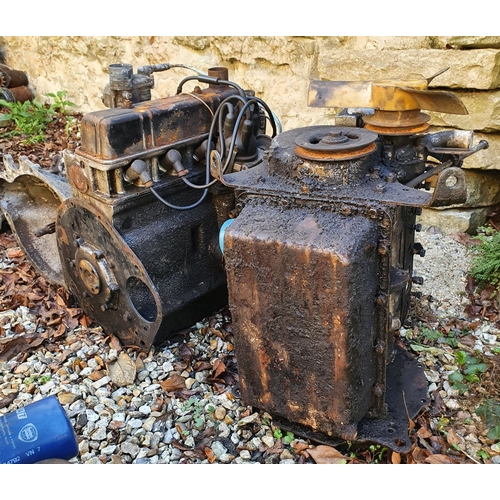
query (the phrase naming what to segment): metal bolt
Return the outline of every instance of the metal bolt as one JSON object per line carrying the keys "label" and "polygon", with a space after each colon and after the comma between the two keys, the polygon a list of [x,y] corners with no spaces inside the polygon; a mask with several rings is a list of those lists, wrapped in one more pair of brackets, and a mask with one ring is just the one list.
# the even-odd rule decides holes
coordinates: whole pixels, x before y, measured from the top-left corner
{"label": "metal bolt", "polygon": [[388,248],[385,244],[381,244],[378,248],[378,250],[379,254],[384,255],[386,255],[388,252]]}
{"label": "metal bolt", "polygon": [[424,278],[421,276],[413,276],[412,278],[412,282],[418,285],[422,285],[424,282]]}
{"label": "metal bolt", "polygon": [[131,319],[131,316],[129,312],[128,311],[124,311],[126,312],[123,315],[123,320],[128,321],[132,320]]}
{"label": "metal bolt", "polygon": [[374,189],[374,192],[379,193],[383,193],[386,189],[384,184],[380,183],[379,184],[378,183]]}

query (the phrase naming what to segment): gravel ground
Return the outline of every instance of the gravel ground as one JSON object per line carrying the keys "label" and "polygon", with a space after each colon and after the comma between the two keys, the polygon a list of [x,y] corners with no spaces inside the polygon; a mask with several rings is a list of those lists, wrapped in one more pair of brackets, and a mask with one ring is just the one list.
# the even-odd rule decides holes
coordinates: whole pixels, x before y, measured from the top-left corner
{"label": "gravel ground", "polygon": [[[26,305],[12,309],[0,309],[0,354],[4,350],[4,357],[0,356],[0,415],[52,394],[56,394],[68,415],[79,439],[79,455],[70,462],[88,464],[117,463],[154,464],[167,463],[321,463],[319,446],[276,429],[270,415],[247,407],[239,397],[236,362],[229,315],[223,310],[183,332],[165,347],[154,348],[145,356],[132,349],[123,349],[116,338],[104,335],[98,326],[79,324],[59,337],[57,332],[24,350],[8,359],[5,353],[7,342],[17,337],[43,338],[44,326]],[[444,429],[447,436],[456,436],[459,452],[446,463],[468,462],[500,463],[500,449],[494,440],[485,438],[487,430],[479,418],[447,380],[456,368],[451,347],[447,344],[427,347],[415,341],[422,332],[422,319],[429,328],[468,320],[463,308],[469,303],[464,291],[470,258],[465,246],[435,228],[430,228],[417,236],[428,252],[424,258],[415,257],[415,273],[425,278],[424,285],[414,288],[422,291],[423,299],[414,301],[407,324],[401,330],[401,338],[410,345],[425,364],[434,409],[440,403],[441,409],[434,414],[431,410],[420,423],[417,449],[427,454],[406,463],[432,462],[428,457],[441,456],[431,438],[420,429],[435,434]],[[475,321],[468,339],[471,348],[493,357],[500,346],[497,327],[485,321]],[[19,260],[8,258],[13,252],[1,251],[0,269],[6,272],[19,265]],[[350,461],[377,461],[368,452]]]}

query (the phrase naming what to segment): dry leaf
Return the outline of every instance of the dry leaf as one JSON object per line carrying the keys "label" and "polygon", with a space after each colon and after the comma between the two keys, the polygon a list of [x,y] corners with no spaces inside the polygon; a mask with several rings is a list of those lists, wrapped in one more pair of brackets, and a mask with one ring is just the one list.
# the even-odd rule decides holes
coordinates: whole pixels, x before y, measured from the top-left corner
{"label": "dry leaf", "polygon": [[190,364],[194,354],[192,349],[187,345],[187,344],[183,343],[179,346],[179,355],[182,360],[188,365]]}
{"label": "dry leaf", "polygon": [[165,392],[169,392],[185,388],[185,379],[177,373],[173,373],[166,379],[159,384]]}
{"label": "dry leaf", "polygon": [[447,434],[446,438],[448,442],[451,446],[455,446],[453,445],[459,446],[463,443],[463,439],[459,436],[457,434],[453,429],[450,429]]}
{"label": "dry leaf", "polygon": [[213,451],[209,447],[205,447],[204,450],[203,450],[209,462],[210,463],[211,463],[215,462],[216,458],[217,458]]}
{"label": "dry leaf", "polygon": [[308,443],[302,442],[301,443],[300,441],[293,444],[293,449],[295,453],[299,453],[310,448],[310,446]]}
{"label": "dry leaf", "polygon": [[430,437],[431,435],[432,437],[432,432],[426,427],[422,427],[417,431],[417,435],[422,438],[425,439]]}
{"label": "dry leaf", "polygon": [[218,378],[219,376],[220,375],[226,371],[226,366],[224,363],[221,359],[216,359],[213,365],[213,378]]}
{"label": "dry leaf", "polygon": [[425,459],[425,463],[434,464],[456,464],[457,462],[450,457],[446,455],[438,454],[433,454],[435,455],[431,455]]}
{"label": "dry leaf", "polygon": [[118,352],[122,351],[121,350],[121,343],[117,336],[111,334],[110,337],[110,343],[109,341],[110,348],[114,349]]}
{"label": "dry leaf", "polygon": [[30,348],[30,344],[27,341],[25,335],[20,337],[16,337],[7,343],[0,354],[0,361],[5,361],[9,360],[13,358],[18,354],[26,351]]}
{"label": "dry leaf", "polygon": [[18,247],[13,247],[15,248],[11,248],[7,249],[6,254],[9,259],[13,259],[20,258],[24,257],[24,254],[22,250]]}
{"label": "dry leaf", "polygon": [[319,445],[314,448],[308,449],[307,452],[311,457],[317,464],[343,464],[347,463],[346,457],[343,456],[339,451],[332,447],[324,445]]}
{"label": "dry leaf", "polygon": [[392,452],[391,459],[392,464],[401,464],[401,456],[400,454],[396,452]]}
{"label": "dry leaf", "polygon": [[108,371],[113,383],[120,387],[123,387],[131,384],[134,382],[136,374],[136,369],[134,361],[130,358],[128,354],[124,352],[121,352],[118,357],[117,361],[108,365]]}

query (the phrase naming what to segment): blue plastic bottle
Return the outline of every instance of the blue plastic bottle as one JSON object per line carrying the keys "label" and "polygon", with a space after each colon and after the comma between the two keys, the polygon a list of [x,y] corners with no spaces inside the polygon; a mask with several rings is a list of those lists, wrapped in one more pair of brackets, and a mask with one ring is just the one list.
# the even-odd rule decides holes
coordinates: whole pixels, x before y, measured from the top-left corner
{"label": "blue plastic bottle", "polygon": [[0,464],[6,464],[17,463],[30,464],[49,459],[59,459],[68,460],[78,455],[78,444],[75,432],[63,408],[55,396],[50,396],[5,415],[0,415]]}

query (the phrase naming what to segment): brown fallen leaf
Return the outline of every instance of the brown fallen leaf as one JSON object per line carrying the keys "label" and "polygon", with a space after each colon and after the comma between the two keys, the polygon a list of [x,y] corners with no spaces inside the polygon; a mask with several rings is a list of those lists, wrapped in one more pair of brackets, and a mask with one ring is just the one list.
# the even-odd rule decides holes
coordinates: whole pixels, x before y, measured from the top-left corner
{"label": "brown fallen leaf", "polygon": [[457,435],[456,431],[452,429],[450,429],[447,434],[446,438],[448,442],[451,446],[457,446],[459,447],[463,442],[463,438]]}
{"label": "brown fallen leaf", "polygon": [[24,257],[24,252],[18,247],[13,247],[15,248],[11,248],[7,249],[6,254],[9,259],[13,259],[22,258]]}
{"label": "brown fallen leaf", "polygon": [[430,453],[428,450],[420,448],[417,446],[412,450],[411,455],[414,461],[414,463],[420,464],[425,462],[425,460],[429,457]]}
{"label": "brown fallen leaf", "polygon": [[215,462],[216,458],[217,458],[213,451],[209,447],[205,447],[203,451],[204,451],[205,454],[207,459],[208,459],[209,463],[211,463]]}
{"label": "brown fallen leaf", "polygon": [[392,464],[401,464],[401,456],[400,454],[396,452],[392,452],[391,459]]}
{"label": "brown fallen leaf", "polygon": [[311,457],[317,464],[347,464],[347,459],[339,451],[332,447],[324,445],[320,445],[313,448],[307,450],[307,452]]}
{"label": "brown fallen leaf", "polygon": [[[88,375],[88,378],[93,381],[95,382],[95,381],[99,380],[104,377],[105,373],[105,372],[101,370],[96,370],[98,371],[94,371]],[[128,385],[130,384],[125,384]]]}
{"label": "brown fallen leaf", "polygon": [[216,359],[213,365],[213,373],[212,377],[215,379],[219,377],[220,375],[226,371],[226,366],[222,360],[220,359]]}
{"label": "brown fallen leaf", "polygon": [[312,446],[307,443],[303,442],[301,442],[300,441],[293,444],[293,449],[295,453],[299,453],[310,448]]}
{"label": "brown fallen leaf", "polygon": [[190,348],[186,343],[182,343],[179,347],[179,355],[182,360],[188,365],[190,364],[192,359],[194,355],[193,349]]}
{"label": "brown fallen leaf", "polygon": [[14,392],[16,393],[12,393],[1,399],[0,400],[0,409],[7,407],[13,402],[18,395],[18,392]]}
{"label": "brown fallen leaf", "polygon": [[209,370],[213,367],[212,366],[208,361],[200,361],[196,362],[193,368],[195,372],[203,371],[205,370]]}
{"label": "brown fallen leaf", "polygon": [[127,353],[121,352],[115,362],[108,364],[108,372],[114,384],[120,387],[123,387],[131,384],[134,382],[136,374],[136,367],[134,362]]}
{"label": "brown fallen leaf", "polygon": [[185,383],[185,379],[177,373],[172,373],[169,377],[160,383],[161,388],[166,392],[170,392],[186,388]]}
{"label": "brown fallen leaf", "polygon": [[458,462],[454,460],[450,457],[446,455],[438,454],[428,456],[425,460],[425,463],[432,464],[457,464]]}
{"label": "brown fallen leaf", "polygon": [[422,427],[420,428],[419,428],[416,434],[420,437],[424,439],[429,438],[431,435],[432,437],[432,431],[431,431],[426,427]]}
{"label": "brown fallen leaf", "polygon": [[21,352],[25,352],[30,349],[30,345],[27,340],[25,336],[22,336],[14,338],[5,345],[0,354],[0,361],[7,361],[13,358]]}

